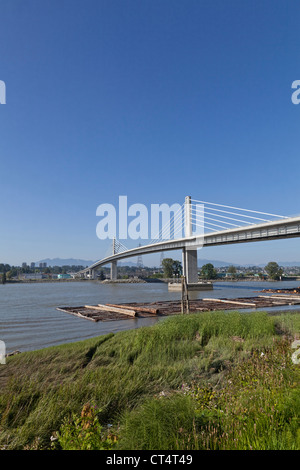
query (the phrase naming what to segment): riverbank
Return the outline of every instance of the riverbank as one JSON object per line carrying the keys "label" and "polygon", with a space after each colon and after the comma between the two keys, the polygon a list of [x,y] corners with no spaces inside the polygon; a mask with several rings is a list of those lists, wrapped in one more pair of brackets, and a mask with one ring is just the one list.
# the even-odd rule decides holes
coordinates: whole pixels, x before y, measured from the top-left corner
{"label": "riverbank", "polygon": [[0,446],[6,449],[89,448],[130,449],[170,449],[300,449],[297,422],[300,413],[299,392],[299,367],[291,361],[292,343],[300,334],[300,312],[272,315],[259,312],[249,314],[214,312],[171,317],[153,326],[103,336],[83,341],[20,354],[7,358],[7,364],[0,367],[0,399],[1,431]]}
{"label": "riverbank", "polygon": [[[29,285],[41,283],[48,283],[81,282],[99,282],[102,284],[127,284],[150,283],[167,283],[174,282],[174,279],[172,278],[135,278],[111,280],[109,279],[102,280],[98,279],[74,278],[69,279],[7,279],[4,285],[7,284],[29,284]],[[300,278],[288,278],[281,281],[276,281],[269,279],[259,279],[248,277],[250,278],[221,278],[209,280],[207,281],[199,280],[199,282],[220,283],[224,283],[233,282],[235,283],[242,282],[246,283],[247,282],[264,283],[273,282],[273,283],[280,282],[300,282]],[[181,283],[180,279],[174,283],[182,284]]]}
{"label": "riverbank", "polygon": [[119,279],[113,280],[107,279],[100,281],[102,285],[103,284],[127,284],[146,283],[147,281],[143,279],[137,278],[130,278],[126,279]]}
{"label": "riverbank", "polygon": [[89,281],[89,279],[79,278],[72,278],[70,279],[29,279],[11,280],[7,280],[4,285],[7,284],[31,284],[46,283],[55,283],[74,282]]}
{"label": "riverbank", "polygon": [[[160,283],[167,284],[170,282],[174,282],[174,278],[138,278],[120,279],[114,280],[106,279],[102,280],[98,279],[78,278],[73,278],[69,279],[20,279],[6,280],[4,284],[28,284],[30,285],[42,283],[42,284],[49,283],[87,282],[98,282],[102,284],[123,284],[156,283]],[[223,282],[223,278],[217,281]],[[181,285],[181,281],[178,281],[178,284]],[[215,280],[210,282],[217,282]]]}

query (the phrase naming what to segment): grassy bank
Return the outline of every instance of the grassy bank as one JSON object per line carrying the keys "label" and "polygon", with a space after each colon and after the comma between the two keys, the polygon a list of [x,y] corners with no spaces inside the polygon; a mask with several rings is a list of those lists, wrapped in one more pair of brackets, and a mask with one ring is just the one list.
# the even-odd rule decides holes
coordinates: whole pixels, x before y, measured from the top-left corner
{"label": "grassy bank", "polygon": [[153,326],[104,336],[80,342],[22,354],[7,358],[7,365],[0,366],[0,447],[8,449],[84,448],[155,449],[300,449],[299,421],[300,407],[299,387],[300,367],[291,361],[291,344],[300,332],[300,313],[292,313],[273,316],[265,313],[233,313],[213,312],[167,318]]}

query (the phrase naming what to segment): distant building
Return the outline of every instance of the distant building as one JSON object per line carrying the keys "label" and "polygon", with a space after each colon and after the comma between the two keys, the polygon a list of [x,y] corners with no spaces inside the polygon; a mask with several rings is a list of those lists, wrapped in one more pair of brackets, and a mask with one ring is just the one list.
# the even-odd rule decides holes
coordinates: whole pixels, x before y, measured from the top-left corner
{"label": "distant building", "polygon": [[27,268],[27,263],[25,262],[22,263],[22,268]]}
{"label": "distant building", "polygon": [[47,263],[45,262],[41,262],[40,264],[39,262],[39,267],[42,268],[46,268],[47,267]]}
{"label": "distant building", "polygon": [[35,262],[31,262],[30,266],[32,270],[33,269],[35,268]]}
{"label": "distant building", "polygon": [[218,272],[217,275],[218,278],[225,278],[227,274],[224,272]]}
{"label": "distant building", "polygon": [[43,275],[38,273],[32,273],[28,274],[23,274],[19,277],[21,277],[21,279],[26,280],[39,280],[43,279]]}
{"label": "distant building", "polygon": [[74,279],[74,277],[75,279],[77,275],[76,271],[75,273],[70,272],[72,273],[69,273],[70,277]]}
{"label": "distant building", "polygon": [[69,274],[58,274],[57,278],[60,279],[70,279],[71,277],[71,275]]}

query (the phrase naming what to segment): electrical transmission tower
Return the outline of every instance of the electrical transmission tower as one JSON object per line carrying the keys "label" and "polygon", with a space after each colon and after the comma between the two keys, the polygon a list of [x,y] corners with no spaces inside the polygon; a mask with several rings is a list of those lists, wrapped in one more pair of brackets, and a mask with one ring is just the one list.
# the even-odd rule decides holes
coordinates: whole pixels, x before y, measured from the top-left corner
{"label": "electrical transmission tower", "polygon": [[[137,267],[142,268],[143,266],[142,255],[139,255],[137,259]],[[141,245],[142,244],[139,244],[139,248]]]}

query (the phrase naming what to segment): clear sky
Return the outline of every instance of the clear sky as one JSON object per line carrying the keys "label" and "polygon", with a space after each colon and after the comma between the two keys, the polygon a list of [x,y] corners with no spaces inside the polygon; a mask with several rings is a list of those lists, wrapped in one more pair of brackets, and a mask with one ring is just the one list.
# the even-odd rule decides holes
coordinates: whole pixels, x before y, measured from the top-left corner
{"label": "clear sky", "polygon": [[[6,83],[6,105],[0,105],[0,262],[18,264],[50,257],[100,259],[109,245],[96,237],[96,207],[103,203],[117,204],[119,195],[127,195],[129,204],[182,203],[187,194],[197,199],[287,215],[299,214],[300,130],[300,106],[291,103],[292,81],[300,79],[300,2],[295,0],[12,0],[1,0],[0,57],[0,79]],[[300,239],[205,249],[199,256],[241,263],[262,263],[272,260],[300,260]]]}

